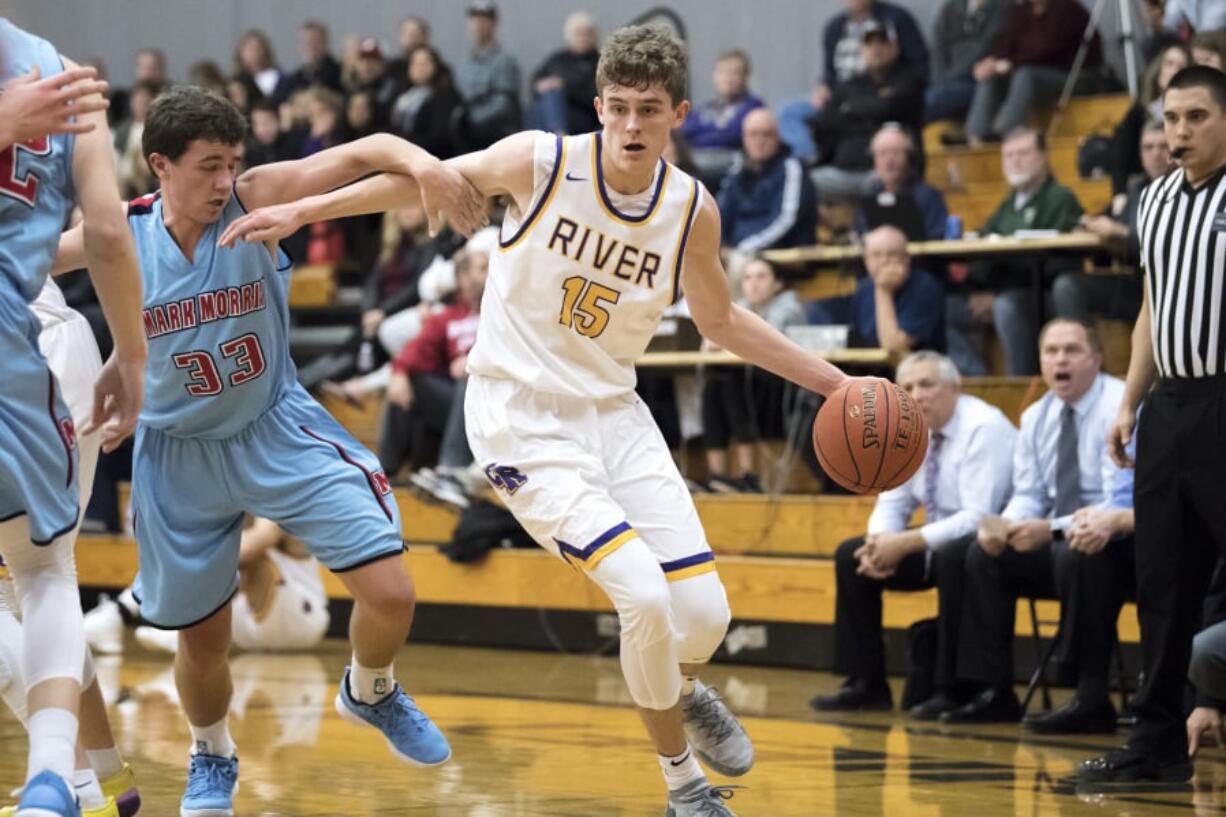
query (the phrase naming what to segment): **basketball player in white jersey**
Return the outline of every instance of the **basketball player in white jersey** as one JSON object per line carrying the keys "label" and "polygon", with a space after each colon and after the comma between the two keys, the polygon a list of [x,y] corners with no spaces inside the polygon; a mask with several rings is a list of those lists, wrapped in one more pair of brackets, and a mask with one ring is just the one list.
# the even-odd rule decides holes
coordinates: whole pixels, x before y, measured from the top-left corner
{"label": "basketball player in white jersey", "polygon": [[[752,313],[734,305],[719,257],[720,218],[714,197],[695,180],[660,159],[672,130],[686,118],[687,49],[663,29],[630,26],[615,33],[603,47],[597,73],[599,133],[569,137],[527,131],[450,161],[484,196],[508,196],[510,205],[482,304],[482,322],[468,363],[467,426],[472,450],[511,511],[542,546],[586,573],[606,592],[621,617],[621,659],[626,681],[654,743],[669,791],[666,814],[675,817],[727,817],[729,789],[711,787],[691,750],[722,774],[743,775],[753,763],[752,744],[721,700],[695,676],[721,642],[731,617],[726,596],[691,498],[647,409],[635,394],[634,361],[644,352],[665,308],[684,293],[700,332],[720,346],[819,395],[829,393],[848,379],[841,370],[793,344]],[[411,178],[385,174],[322,196],[252,213],[232,224],[220,242],[282,238],[307,222],[396,207],[415,194]]]}

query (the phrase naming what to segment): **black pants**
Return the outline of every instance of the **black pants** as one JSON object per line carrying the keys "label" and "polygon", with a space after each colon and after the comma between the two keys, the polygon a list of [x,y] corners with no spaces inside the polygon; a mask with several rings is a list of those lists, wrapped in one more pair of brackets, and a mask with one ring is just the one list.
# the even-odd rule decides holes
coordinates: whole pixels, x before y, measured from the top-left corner
{"label": "black pants", "polygon": [[1141,748],[1164,753],[1182,753],[1187,749],[1183,701],[1193,638],[1202,623],[1202,605],[1216,562],[1226,551],[1226,377],[1159,381],[1146,400],[1137,431],[1137,468],[1135,489],[1137,598],[1145,679],[1135,703],[1138,718],[1131,743]]}
{"label": "black pants", "polygon": [[1104,550],[1091,556],[1071,549],[1066,542],[1055,542],[1040,550],[1025,552],[1006,549],[1000,557],[992,557],[978,545],[969,551],[966,564],[967,590],[960,669],[965,677],[998,688],[1008,688],[1014,683],[1013,646],[1017,600],[1022,597],[1057,598],[1061,605],[1060,639],[1055,658],[1062,664],[1076,667],[1079,691],[1086,695],[1105,695],[1107,674],[1116,637],[1116,624],[1121,606],[1131,596],[1133,567],[1131,537],[1110,542]]}
{"label": "black pants", "polygon": [[395,476],[407,461],[415,467],[422,465],[423,450],[426,439],[430,437],[442,438],[447,428],[447,423],[457,392],[457,383],[446,375],[423,374],[410,377],[413,399],[407,412],[390,403],[385,404],[378,444],[380,464],[389,477]]}
{"label": "black pants", "polygon": [[865,681],[872,685],[885,684],[886,674],[882,616],[882,594],[884,590],[917,591],[937,587],[939,591],[938,634],[938,654],[935,685],[950,688],[956,680],[957,650],[962,607],[966,553],[974,538],[969,537],[949,543],[931,552],[931,562],[925,552],[910,554],[900,562],[893,576],[883,581],[856,574],[858,562],[852,554],[864,543],[864,536],[842,542],[835,554],[837,589],[835,629],[836,639],[836,670],[851,678]]}
{"label": "black pants", "polygon": [[753,443],[763,439],[775,439],[783,437],[783,415],[784,381],[771,373],[752,367],[713,367],[705,376],[702,397],[702,410],[705,446],[709,449],[726,449],[730,442]]}

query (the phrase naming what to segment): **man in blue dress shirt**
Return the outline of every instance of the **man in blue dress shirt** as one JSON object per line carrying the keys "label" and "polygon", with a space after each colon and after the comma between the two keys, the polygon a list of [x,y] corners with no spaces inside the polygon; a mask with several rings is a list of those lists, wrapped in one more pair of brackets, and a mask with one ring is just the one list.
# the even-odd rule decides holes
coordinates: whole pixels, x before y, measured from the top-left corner
{"label": "man in blue dress shirt", "polygon": [[966,621],[960,653],[962,674],[987,686],[984,692],[968,704],[941,717],[946,722],[1015,722],[1023,714],[1013,690],[1013,638],[1018,597],[1058,598],[1061,603],[1061,659],[1077,670],[1077,692],[1068,704],[1053,711],[1026,718],[1025,726],[1032,731],[1051,734],[1114,732],[1117,719],[1107,693],[1107,676],[1119,609],[1134,587],[1131,533],[1111,525],[1112,497],[1125,478],[1106,452],[1106,434],[1118,410],[1123,393],[1123,381],[1102,373],[1101,346],[1092,327],[1074,320],[1059,318],[1048,323],[1039,337],[1040,367],[1049,391],[1024,412],[1014,457],[1013,476],[1014,495],[1000,517],[981,520],[977,546],[967,556]]}
{"label": "man in blue dress shirt", "polygon": [[[957,706],[956,651],[961,616],[966,552],[972,546],[980,517],[998,512],[1009,496],[1015,428],[1000,410],[973,396],[960,394],[960,375],[950,359],[933,351],[921,351],[904,358],[897,370],[897,380],[922,410],[931,430],[926,464],[902,486],[880,494],[869,521],[867,535],[843,542],[836,552],[837,603],[836,610],[836,668],[848,677],[837,693],[815,697],[810,704],[817,710],[887,709],[893,706],[886,678],[881,596],[884,589],[910,591],[939,587],[938,645],[934,696],[911,709],[914,717],[930,720]],[[925,508],[925,525],[908,528],[913,512]]]}

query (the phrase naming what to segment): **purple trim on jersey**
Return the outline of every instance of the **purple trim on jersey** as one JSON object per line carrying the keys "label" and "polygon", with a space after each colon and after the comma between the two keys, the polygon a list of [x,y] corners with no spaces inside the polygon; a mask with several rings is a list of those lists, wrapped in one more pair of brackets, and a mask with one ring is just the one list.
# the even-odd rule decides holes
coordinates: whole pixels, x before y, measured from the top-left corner
{"label": "purple trim on jersey", "polygon": [[57,435],[64,447],[67,461],[67,471],[66,488],[71,488],[74,474],[74,466],[72,456],[72,449],[66,437],[55,412],[56,392],[56,384],[54,374],[48,371],[49,385],[48,412]]}
{"label": "purple trim on jersey", "polygon": [[334,448],[342,460],[360,470],[365,477],[368,486],[390,522],[394,522],[394,517],[390,509],[387,505],[374,480],[374,475],[361,464],[349,456],[341,445],[311,430],[303,425],[299,425],[300,429],[309,436]]}
{"label": "purple trim on jersey", "polygon": [[550,193],[557,183],[559,175],[562,171],[561,167],[563,152],[563,136],[556,136],[556,149],[554,165],[548,182],[540,197],[528,215],[521,222],[518,228],[509,240],[504,241],[499,236],[499,246],[504,249],[512,245],[522,236],[524,232],[532,226],[546,202],[550,197]]}
{"label": "purple trim on jersey", "polygon": [[686,557],[673,561],[660,563],[663,572],[667,573],[714,561],[716,556],[710,550],[702,553]]}
{"label": "purple trim on jersey", "polygon": [[689,208],[685,218],[685,227],[677,255],[673,278],[673,290],[672,303],[676,304],[680,297],[680,279],[685,251],[699,201],[701,197],[701,191],[698,180],[694,178],[693,183],[695,187]]}
{"label": "purple trim on jersey", "polygon": [[555,542],[563,553],[577,558],[585,562],[600,548],[616,537],[632,529],[630,522],[623,522],[614,526],[597,537],[589,544],[581,549],[569,543],[554,537]]}
{"label": "purple trim on jersey", "polygon": [[597,188],[606,208],[624,221],[637,224],[644,222],[654,214],[657,203],[663,190],[666,173],[666,163],[662,157],[659,161],[659,169],[657,175],[657,183],[650,202],[645,212],[639,216],[627,215],[616,208],[608,197],[603,176],[603,168],[601,160],[602,145],[600,132],[596,132],[594,136],[595,160],[597,180]]}

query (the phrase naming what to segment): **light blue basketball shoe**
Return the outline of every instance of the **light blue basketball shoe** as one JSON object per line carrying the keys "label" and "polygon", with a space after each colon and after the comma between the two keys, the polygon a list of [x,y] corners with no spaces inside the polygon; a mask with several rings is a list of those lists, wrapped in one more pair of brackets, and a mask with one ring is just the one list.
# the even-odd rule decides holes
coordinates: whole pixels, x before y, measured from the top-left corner
{"label": "light blue basketball shoe", "polygon": [[446,738],[428,716],[424,714],[398,684],[384,699],[373,705],[362,703],[352,696],[349,685],[350,672],[347,666],[335,702],[336,712],[345,720],[356,725],[374,727],[383,733],[393,754],[405,761],[415,765],[430,766],[442,764],[451,757],[451,750]]}
{"label": "light blue basketball shoe", "polygon": [[74,791],[62,777],[50,771],[44,771],[33,777],[25,786],[16,813],[20,817],[80,817],[80,807]]}
{"label": "light blue basketball shoe", "polygon": [[238,783],[239,765],[237,757],[226,758],[207,754],[196,754],[190,758],[187,787],[181,801],[180,817],[234,817],[233,798]]}

